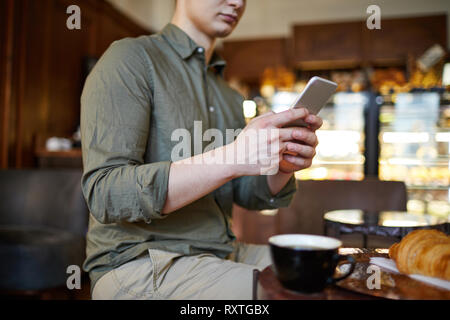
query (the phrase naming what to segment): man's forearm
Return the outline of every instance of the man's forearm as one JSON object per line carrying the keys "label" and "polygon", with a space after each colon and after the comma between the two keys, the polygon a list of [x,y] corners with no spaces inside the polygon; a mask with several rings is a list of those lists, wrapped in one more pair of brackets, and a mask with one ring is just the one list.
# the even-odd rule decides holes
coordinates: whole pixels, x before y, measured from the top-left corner
{"label": "man's forearm", "polygon": [[[163,211],[163,214],[169,214],[197,200],[213,191],[228,182],[240,176],[239,171],[239,166],[227,164],[220,164],[219,157],[226,153],[226,146],[190,158],[172,163],[169,174],[168,191],[167,197]],[[284,173],[280,171],[276,174],[267,176],[268,185],[272,195],[276,195],[284,188],[291,178],[293,173]]]}
{"label": "man's forearm", "polygon": [[226,146],[196,156],[172,163],[169,174],[168,191],[166,202],[163,210],[163,214],[168,214],[181,208],[197,200],[213,191],[228,182],[237,177],[236,173],[235,166],[227,164],[220,164],[220,158],[226,151]]}

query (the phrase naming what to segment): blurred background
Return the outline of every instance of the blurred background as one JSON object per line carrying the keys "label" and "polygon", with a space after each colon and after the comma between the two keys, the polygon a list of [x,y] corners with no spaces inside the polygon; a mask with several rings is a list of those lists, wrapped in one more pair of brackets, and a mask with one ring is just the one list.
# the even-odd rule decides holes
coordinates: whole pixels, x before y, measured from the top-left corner
{"label": "blurred background", "polygon": [[[377,204],[388,200],[396,204],[380,208],[407,212],[411,214],[448,220],[450,216],[450,22],[450,2],[446,0],[392,0],[386,1],[334,0],[248,0],[246,13],[232,36],[218,43],[218,50],[227,61],[226,81],[245,96],[243,111],[247,120],[271,110],[278,111],[287,109],[312,76],[324,77],[339,83],[338,91],[321,112],[325,125],[317,132],[320,142],[312,168],[295,173],[299,183],[318,183],[317,191],[308,196],[312,203],[309,208],[297,194],[290,208],[251,213],[236,206],[232,225],[239,240],[264,244],[269,236],[276,233],[297,232],[323,234],[323,214],[329,209],[361,209],[369,194]],[[79,187],[82,168],[79,127],[80,97],[84,81],[98,59],[113,41],[123,38],[156,33],[170,21],[176,1],[169,0],[0,0],[0,249],[1,254],[0,285],[6,296],[14,295],[45,298],[42,289],[65,287],[46,297],[89,298],[88,283],[82,289],[68,292],[65,288],[66,270],[61,267],[70,264],[81,265],[88,214]],[[326,190],[337,195],[337,190],[367,190],[335,207],[317,207],[317,202],[323,202],[322,185],[338,181],[351,183]],[[77,5],[81,10],[81,30],[70,30],[66,27],[67,7]],[[365,181],[400,182],[405,194],[386,193],[385,184],[371,184],[370,188],[362,189],[352,183]],[[368,29],[366,22],[370,15],[366,9],[371,5],[378,5],[381,10],[381,29]],[[47,260],[37,261],[28,271],[23,265],[43,254],[36,246],[46,250],[49,257],[64,256],[52,270]],[[41,283],[33,283],[35,268],[48,269]],[[17,265],[5,263],[14,260]]]}

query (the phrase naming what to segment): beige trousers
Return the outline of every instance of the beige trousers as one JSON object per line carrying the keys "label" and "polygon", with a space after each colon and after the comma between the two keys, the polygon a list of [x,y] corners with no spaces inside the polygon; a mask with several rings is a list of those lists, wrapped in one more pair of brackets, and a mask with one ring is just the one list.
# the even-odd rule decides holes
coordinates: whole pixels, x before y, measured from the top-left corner
{"label": "beige trousers", "polygon": [[138,299],[142,300],[157,299],[234,300],[251,300],[253,293],[253,273],[255,269],[261,270],[271,264],[269,246],[236,243],[235,249],[228,259],[221,259],[211,254],[202,254],[194,256],[185,256],[160,250],[150,249],[148,253],[109,272],[99,279],[94,288],[92,296],[93,300],[121,300]]}

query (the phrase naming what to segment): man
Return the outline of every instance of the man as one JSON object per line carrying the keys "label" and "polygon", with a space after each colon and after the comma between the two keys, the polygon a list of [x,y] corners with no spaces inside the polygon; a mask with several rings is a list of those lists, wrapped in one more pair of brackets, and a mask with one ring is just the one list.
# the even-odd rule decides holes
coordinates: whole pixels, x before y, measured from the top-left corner
{"label": "man", "polygon": [[[87,241],[87,258],[83,268],[91,274],[93,299],[252,299],[252,270],[262,269],[271,263],[267,246],[248,245],[236,242],[229,226],[233,202],[253,210],[287,206],[296,190],[293,172],[310,166],[317,143],[315,132],[322,124],[322,120],[303,109],[276,114],[271,113],[255,118],[247,127],[242,113],[242,97],[228,86],[221,76],[226,63],[213,51],[216,39],[231,34],[245,10],[245,0],[178,0],[173,20],[159,34],[117,41],[105,53],[88,78],[82,96],[81,124],[84,170],[82,185],[84,194],[91,213]],[[208,151],[203,149],[178,161],[172,161],[173,151],[179,142],[173,133],[181,128],[198,137],[198,123],[202,125],[200,136],[206,129],[216,128],[225,134],[227,129],[245,128],[232,142]],[[246,134],[251,131],[259,133],[270,129],[280,130],[277,138],[259,139],[252,147],[257,150],[273,149],[265,159],[254,159],[257,153],[245,152]],[[282,128],[300,117],[310,124],[308,128]],[[275,174],[262,175],[266,169],[274,170]],[[224,154],[233,158],[222,162]],[[282,155],[289,150],[292,155]]]}

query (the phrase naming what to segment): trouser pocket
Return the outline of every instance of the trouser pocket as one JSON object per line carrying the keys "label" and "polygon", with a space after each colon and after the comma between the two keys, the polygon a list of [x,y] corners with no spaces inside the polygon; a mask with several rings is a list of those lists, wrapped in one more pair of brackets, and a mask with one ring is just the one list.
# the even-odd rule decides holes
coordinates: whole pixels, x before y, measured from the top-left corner
{"label": "trouser pocket", "polygon": [[118,290],[118,291],[115,295],[114,299],[153,299],[155,295],[153,284],[154,273],[152,263],[149,255],[146,255],[137,259],[127,263],[111,271],[111,278]]}
{"label": "trouser pocket", "polygon": [[156,249],[149,249],[149,255],[152,266],[152,285],[153,291],[156,297],[163,299],[168,298],[162,294],[161,289],[165,279],[166,274],[177,259],[183,256],[182,254],[165,251],[160,250]]}

